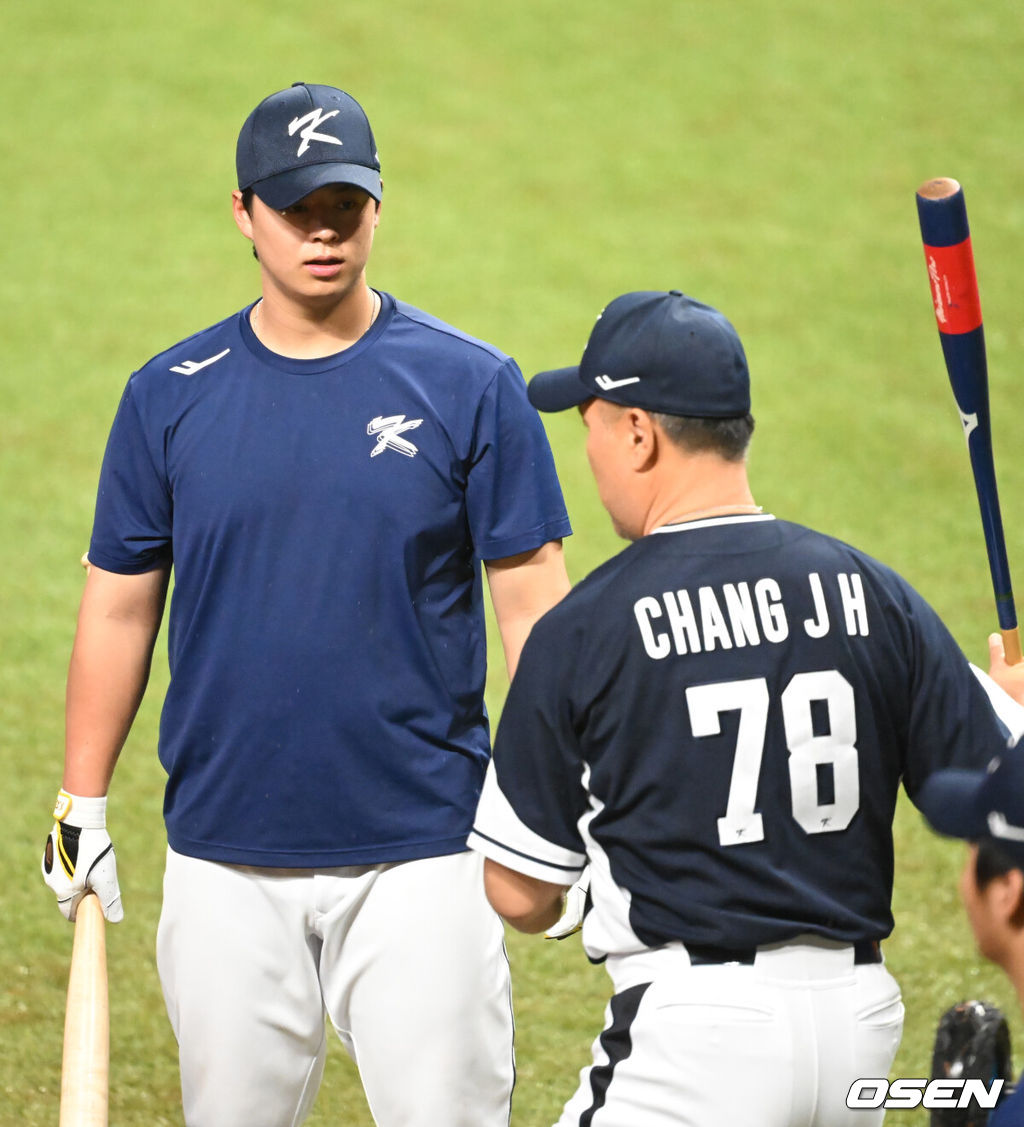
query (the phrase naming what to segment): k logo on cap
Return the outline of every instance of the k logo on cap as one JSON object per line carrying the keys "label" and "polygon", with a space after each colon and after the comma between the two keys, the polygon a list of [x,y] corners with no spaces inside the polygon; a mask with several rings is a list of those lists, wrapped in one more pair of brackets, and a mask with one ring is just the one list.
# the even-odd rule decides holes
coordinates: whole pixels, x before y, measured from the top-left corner
{"label": "k logo on cap", "polygon": [[337,109],[326,113],[321,109],[317,109],[301,118],[294,118],[290,123],[288,129],[289,135],[294,135],[296,131],[301,129],[300,136],[302,140],[296,155],[301,156],[307,151],[312,141],[341,145],[342,141],[336,137],[316,132],[317,127],[329,119],[337,115]]}
{"label": "k logo on cap", "polygon": [[350,184],[381,200],[380,162],[368,118],[358,102],[342,90],[328,86],[297,83],[264,99],[249,115],[240,131],[235,155],[239,189],[251,189],[270,207],[283,210],[318,188],[331,184]]}

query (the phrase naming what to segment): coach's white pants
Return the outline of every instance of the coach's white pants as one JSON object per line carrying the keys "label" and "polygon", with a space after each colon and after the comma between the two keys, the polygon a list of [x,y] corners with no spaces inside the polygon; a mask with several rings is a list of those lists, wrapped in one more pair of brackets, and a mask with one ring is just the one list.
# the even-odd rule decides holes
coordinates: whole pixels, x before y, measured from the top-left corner
{"label": "coach's white pants", "polygon": [[887,1076],[902,1034],[903,1008],[897,983],[882,964],[854,965],[852,948],[811,940],[759,951],[753,965],[690,966],[683,948],[673,945],[648,954],[607,960],[617,992],[609,1005],[605,1030],[593,1047],[594,1063],[581,1073],[581,1085],[566,1107],[556,1127],[874,1127],[882,1121],[883,1111],[847,1110],[845,1098],[854,1079]]}
{"label": "coach's white pants", "polygon": [[169,851],[157,945],[158,967],[171,1024],[178,1040],[185,1120],[188,1127],[297,1127],[308,1113],[320,1084],[326,1052],[325,1015],[329,1017],[359,1070],[371,1111],[379,1127],[507,1127],[514,1071],[510,993],[502,925],[484,898],[480,855],[469,853],[377,866],[320,870],[258,869],[197,860]]}

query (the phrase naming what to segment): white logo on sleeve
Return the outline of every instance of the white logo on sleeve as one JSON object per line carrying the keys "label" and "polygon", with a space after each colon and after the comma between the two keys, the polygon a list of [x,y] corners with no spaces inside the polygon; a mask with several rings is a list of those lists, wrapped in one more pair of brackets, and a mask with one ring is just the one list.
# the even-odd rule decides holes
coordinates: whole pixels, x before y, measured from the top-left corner
{"label": "white logo on sleeve", "polygon": [[215,363],[231,352],[229,347],[220,353],[216,355],[201,361],[184,360],[180,365],[172,366],[169,370],[173,372],[187,376],[191,376],[202,369]]}
{"label": "white logo on sleeve", "polygon": [[640,377],[633,377],[621,379],[614,379],[607,375],[599,375],[595,378],[595,382],[601,389],[606,391],[638,382],[640,382]]}
{"label": "white logo on sleeve", "polygon": [[297,131],[301,130],[300,135],[302,139],[296,155],[301,156],[308,150],[311,141],[318,141],[342,146],[343,142],[337,137],[316,132],[316,128],[337,114],[338,110],[326,112],[321,108],[317,108],[300,118],[296,117],[289,123],[288,130],[290,136],[294,136]]}
{"label": "white logo on sleeve", "polygon": [[414,457],[419,449],[410,441],[400,436],[405,432],[417,428],[423,423],[422,419],[406,420],[405,415],[385,416],[376,416],[367,425],[367,435],[377,436],[377,443],[370,452],[370,457],[375,457],[389,448],[408,457]]}

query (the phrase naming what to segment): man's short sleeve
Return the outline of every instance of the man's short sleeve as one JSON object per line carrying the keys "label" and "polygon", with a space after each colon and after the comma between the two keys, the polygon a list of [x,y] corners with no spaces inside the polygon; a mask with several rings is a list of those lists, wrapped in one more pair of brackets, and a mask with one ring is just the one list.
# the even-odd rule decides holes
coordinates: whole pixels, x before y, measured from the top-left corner
{"label": "man's short sleeve", "polygon": [[[913,681],[907,740],[908,754],[904,769],[904,785],[911,799],[925,778],[934,770],[951,767],[974,768],[983,767],[1005,748],[1014,729],[998,715],[994,693],[1002,693],[995,685],[991,692],[969,663],[953,637],[932,608],[915,592],[911,590],[910,619],[914,626],[912,658]],[[1015,704],[1007,698],[1006,716],[1009,720]]]}
{"label": "man's short sleeve", "polygon": [[507,359],[486,389],[477,412],[467,489],[467,508],[475,555],[484,560],[500,559],[537,548],[547,542],[572,534],[549,444],[539,416],[527,399],[525,383],[515,362]]}
{"label": "man's short sleeve", "polygon": [[101,569],[124,574],[139,574],[152,570],[171,559],[172,514],[173,508],[170,487],[160,466],[138,408],[133,382],[128,382],[108,439],[100,476],[89,559]]}
{"label": "man's short sleeve", "polygon": [[586,847],[578,825],[590,806],[584,782],[585,768],[572,720],[573,708],[569,683],[573,666],[570,645],[554,644],[547,615],[538,622],[526,643],[499,723],[494,752],[469,843],[472,848],[512,869],[543,880],[570,885],[578,878],[586,863]]}

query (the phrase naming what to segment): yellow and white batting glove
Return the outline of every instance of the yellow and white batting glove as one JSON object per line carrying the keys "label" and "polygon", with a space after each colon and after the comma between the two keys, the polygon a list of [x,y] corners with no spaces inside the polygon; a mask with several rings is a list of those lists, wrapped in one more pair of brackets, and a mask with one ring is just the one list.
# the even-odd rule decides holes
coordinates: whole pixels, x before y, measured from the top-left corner
{"label": "yellow and white batting glove", "polygon": [[81,797],[60,790],[53,814],[55,822],[46,842],[41,868],[45,883],[56,893],[59,910],[70,922],[75,920],[79,902],[89,888],[96,893],[106,919],[112,923],[122,921],[123,914],[113,846],[105,825],[106,797]]}
{"label": "yellow and white batting glove", "polygon": [[583,872],[579,881],[567,890],[560,919],[545,932],[545,938],[560,940],[578,932],[582,927],[587,908],[590,882],[590,870],[588,866]]}

